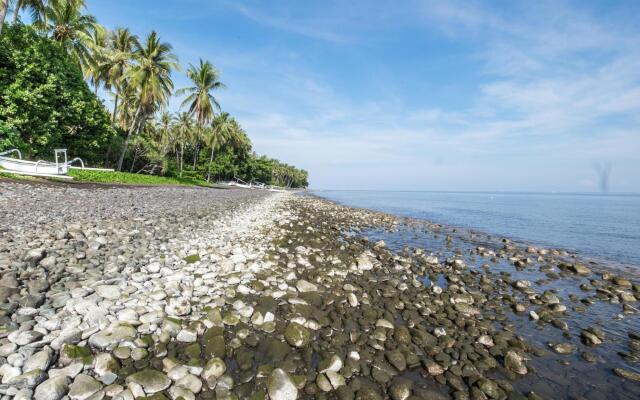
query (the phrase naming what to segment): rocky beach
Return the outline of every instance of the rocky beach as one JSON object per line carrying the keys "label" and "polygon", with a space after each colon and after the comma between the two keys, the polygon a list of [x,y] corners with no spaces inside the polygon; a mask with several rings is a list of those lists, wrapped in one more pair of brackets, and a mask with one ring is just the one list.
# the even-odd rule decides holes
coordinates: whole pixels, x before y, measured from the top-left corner
{"label": "rocky beach", "polygon": [[0,393],[1,399],[73,400],[132,399],[370,399],[640,399],[640,323],[637,318],[640,283],[632,271],[611,270],[559,249],[545,249],[422,221],[342,206],[313,196],[261,191],[166,187],[122,187],[0,182]]}

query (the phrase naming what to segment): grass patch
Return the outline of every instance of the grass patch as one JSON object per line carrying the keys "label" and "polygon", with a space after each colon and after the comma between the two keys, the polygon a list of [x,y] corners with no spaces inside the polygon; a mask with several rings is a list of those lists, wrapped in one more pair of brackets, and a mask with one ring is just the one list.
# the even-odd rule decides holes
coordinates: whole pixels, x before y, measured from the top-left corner
{"label": "grass patch", "polygon": [[136,174],[123,172],[89,171],[90,170],[70,169],[68,175],[73,177],[75,181],[83,182],[106,183],[114,183],[140,185],[168,185],[191,186],[212,186],[206,182],[207,181],[191,178],[167,177],[151,175]]}

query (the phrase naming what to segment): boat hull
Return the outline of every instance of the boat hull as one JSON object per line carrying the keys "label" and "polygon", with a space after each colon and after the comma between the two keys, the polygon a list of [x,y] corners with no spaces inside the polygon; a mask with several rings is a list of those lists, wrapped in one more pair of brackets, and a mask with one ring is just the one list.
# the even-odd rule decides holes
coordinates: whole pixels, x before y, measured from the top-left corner
{"label": "boat hull", "polygon": [[31,174],[60,175],[66,175],[69,167],[64,164],[57,164],[42,161],[36,162],[5,157],[0,157],[0,165],[5,169],[17,172],[21,172]]}

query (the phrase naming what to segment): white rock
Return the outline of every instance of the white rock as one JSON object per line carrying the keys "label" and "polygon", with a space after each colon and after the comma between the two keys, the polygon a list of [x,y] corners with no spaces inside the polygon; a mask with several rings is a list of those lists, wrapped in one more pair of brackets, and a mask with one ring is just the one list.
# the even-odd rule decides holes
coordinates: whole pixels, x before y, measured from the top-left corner
{"label": "white rock", "polygon": [[118,286],[112,285],[101,285],[94,288],[94,289],[99,296],[111,300],[116,300],[120,298],[122,292]]}
{"label": "white rock", "polygon": [[48,379],[36,387],[34,394],[34,400],[58,400],[62,398],[68,391],[69,387],[70,378],[66,376],[60,376],[53,377]]}

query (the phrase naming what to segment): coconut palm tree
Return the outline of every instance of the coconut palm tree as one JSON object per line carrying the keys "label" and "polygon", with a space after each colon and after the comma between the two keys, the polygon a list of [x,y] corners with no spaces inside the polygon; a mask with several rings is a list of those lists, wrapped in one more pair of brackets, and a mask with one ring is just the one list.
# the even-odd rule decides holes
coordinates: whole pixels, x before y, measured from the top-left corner
{"label": "coconut palm tree", "polygon": [[174,121],[176,153],[177,153],[178,162],[180,173],[180,177],[182,177],[183,169],[184,143],[187,141],[191,131],[193,130],[193,120],[189,113],[183,112],[176,117]]}
{"label": "coconut palm tree", "polygon": [[[85,0],[59,0],[54,3],[49,4],[44,12],[51,25],[51,33],[54,40],[60,42],[70,56],[74,58],[84,71],[91,62],[92,55],[90,45],[92,32],[99,29],[95,17],[81,13],[85,6]],[[44,29],[48,29],[49,22],[44,22]]]}
{"label": "coconut palm tree", "polygon": [[107,48],[107,30],[103,27],[97,24],[89,36],[87,46],[91,52],[88,63],[85,70],[85,78],[87,78],[94,89],[94,93],[96,96],[101,85],[106,83],[107,78],[104,66]]}
{"label": "coconut palm tree", "polygon": [[227,112],[224,112],[215,117],[210,127],[207,129],[204,137],[206,145],[210,147],[211,150],[207,176],[207,182],[210,182],[211,170],[211,166],[213,162],[214,152],[224,144],[229,138],[232,133],[233,127],[233,120]]}
{"label": "coconut palm tree", "polygon": [[137,46],[133,54],[133,63],[127,72],[129,84],[136,92],[136,111],[129,127],[127,135],[118,163],[118,170],[121,170],[123,162],[131,136],[137,134],[144,125],[145,121],[159,108],[166,105],[173,90],[173,82],[171,78],[171,71],[178,68],[177,57],[173,54],[171,45],[161,41],[156,32],[152,31],[143,44]]}
{"label": "coconut palm tree", "polygon": [[13,7],[13,19],[12,23],[16,24],[19,18],[20,12],[26,9],[30,10],[33,17],[34,21],[39,20],[44,13],[47,6],[47,0],[15,0]]}
{"label": "coconut palm tree", "polygon": [[132,34],[129,29],[119,27],[108,34],[106,49],[103,62],[100,68],[104,71],[105,81],[105,87],[109,90],[113,90],[114,94],[114,103],[112,116],[112,120],[115,124],[120,97],[125,89],[126,81],[126,73],[132,62],[134,49],[140,46],[139,40],[137,36]]}
{"label": "coconut palm tree", "polygon": [[195,148],[193,166],[196,167],[199,150],[199,143],[203,137],[204,127],[213,120],[215,110],[219,110],[220,106],[212,93],[215,90],[226,87],[219,80],[220,76],[219,72],[210,62],[200,59],[197,66],[190,64],[186,74],[189,79],[191,79],[193,86],[180,89],[176,94],[180,95],[187,94],[187,96],[182,103],[182,107],[188,107],[188,111],[195,119],[197,127],[194,137],[194,142]]}

